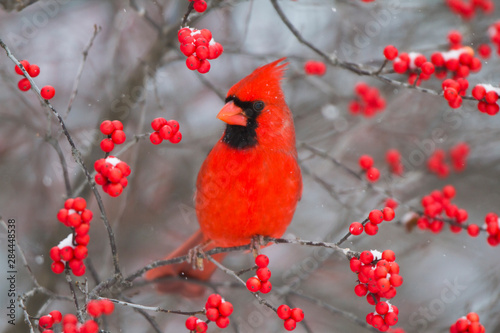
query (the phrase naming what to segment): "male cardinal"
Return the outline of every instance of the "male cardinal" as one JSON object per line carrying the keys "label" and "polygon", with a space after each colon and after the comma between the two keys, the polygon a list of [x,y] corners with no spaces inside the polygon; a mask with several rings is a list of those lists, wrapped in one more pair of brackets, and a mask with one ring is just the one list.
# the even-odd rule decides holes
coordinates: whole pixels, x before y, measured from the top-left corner
{"label": "male cardinal", "polygon": [[[283,58],[256,69],[229,89],[224,106],[216,117],[227,124],[226,129],[205,160],[199,172],[196,185],[195,206],[200,229],[180,247],[165,259],[168,259],[187,254],[189,250],[203,243],[205,251],[216,247],[230,247],[249,244],[253,236],[260,235],[274,237],[281,237],[290,223],[302,192],[302,182],[301,173],[297,160],[294,125],[292,115],[286,103],[280,84],[287,63],[281,64]],[[204,270],[196,270],[188,263],[158,267],[147,272],[146,278],[150,280],[165,276],[173,276],[177,275],[207,281],[217,267],[211,262],[205,261]],[[179,284],[170,282],[158,286],[160,290],[167,291],[172,290],[183,291]],[[218,254],[212,257],[221,262],[225,254]]]}

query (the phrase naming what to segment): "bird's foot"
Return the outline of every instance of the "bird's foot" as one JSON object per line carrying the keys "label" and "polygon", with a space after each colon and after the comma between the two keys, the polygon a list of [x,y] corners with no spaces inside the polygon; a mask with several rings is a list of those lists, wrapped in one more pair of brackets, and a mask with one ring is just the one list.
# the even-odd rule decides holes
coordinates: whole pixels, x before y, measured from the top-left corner
{"label": "bird's foot", "polygon": [[193,269],[197,269],[203,271],[204,269],[204,265],[203,260],[206,259],[206,254],[205,256],[204,247],[211,241],[208,241],[196,246],[188,251],[187,257],[187,262],[192,264]]}
{"label": "bird's foot", "polygon": [[253,236],[250,244],[252,253],[253,253],[254,257],[254,258],[258,256],[260,252],[260,248],[263,243],[264,245],[264,236],[260,235],[257,235]]}

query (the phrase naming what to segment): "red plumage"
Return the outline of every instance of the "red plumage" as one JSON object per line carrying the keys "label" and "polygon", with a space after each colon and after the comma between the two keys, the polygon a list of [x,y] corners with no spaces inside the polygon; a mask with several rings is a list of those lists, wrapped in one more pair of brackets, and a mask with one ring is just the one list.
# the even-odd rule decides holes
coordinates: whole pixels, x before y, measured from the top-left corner
{"label": "red plumage", "polygon": [[[237,83],[229,90],[226,104],[217,117],[229,124],[226,130],[209,154],[203,164],[198,175],[195,202],[197,217],[202,231],[173,253],[168,258],[185,254],[191,248],[202,240],[209,243],[205,250],[216,247],[230,247],[248,244],[255,235],[281,237],[291,221],[302,190],[302,181],[295,144],[295,133],[292,115],[286,103],[280,85],[286,64],[279,65],[284,59],[280,59],[257,69]],[[149,271],[145,277],[152,279],[165,275],[183,274],[200,279],[208,279],[215,269],[215,265],[206,261],[205,271],[195,271],[187,264],[162,267]],[[217,260],[222,260],[223,256],[219,255]]]}

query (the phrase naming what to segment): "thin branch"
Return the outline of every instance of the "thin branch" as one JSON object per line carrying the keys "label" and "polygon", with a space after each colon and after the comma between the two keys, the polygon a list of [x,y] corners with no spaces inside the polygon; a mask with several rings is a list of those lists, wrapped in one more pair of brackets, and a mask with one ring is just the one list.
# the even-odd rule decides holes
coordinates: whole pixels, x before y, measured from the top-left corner
{"label": "thin branch", "polygon": [[81,309],[79,305],[78,298],[76,294],[75,288],[68,268],[66,268],[65,270],[65,274],[66,282],[67,280],[72,295],[76,308],[77,312],[76,314],[80,323],[83,323],[83,318]]}
{"label": "thin branch", "polygon": [[19,302],[19,307],[23,310],[24,316],[24,320],[29,327],[30,331],[30,333],[35,333],[33,326],[29,318],[31,318],[30,317],[27,311],[26,306],[24,303],[25,299],[23,298],[25,297],[19,296],[18,300]]}
{"label": "thin branch", "polygon": [[61,165],[66,191],[66,195],[68,198],[71,197],[72,193],[71,185],[68,172],[67,163],[65,159],[65,157],[61,148],[58,141],[54,138],[51,136],[46,136],[45,139],[54,149],[56,152],[59,158]]}
{"label": "thin branch", "polygon": [[73,85],[73,89],[70,97],[66,113],[63,119],[66,119],[70,112],[74,101],[77,95],[80,81],[89,51],[92,46],[95,39],[97,35],[101,30],[101,26],[94,25],[94,32],[83,52],[83,58],[78,69],[76,77]]}
{"label": "thin branch", "polygon": [[[144,317],[149,323],[152,327],[155,332],[158,333],[162,333],[162,331],[155,319],[151,316],[143,309],[134,308],[134,311],[138,313]],[[122,294],[121,293],[121,297],[127,301],[127,302],[131,302],[131,299]]]}
{"label": "thin branch", "polygon": [[160,312],[167,313],[184,315],[189,316],[200,314],[202,314],[205,312],[203,310],[197,311],[190,311],[170,310],[159,307],[154,307],[146,306],[134,303],[127,302],[115,299],[109,298],[98,297],[98,299],[107,299],[111,301],[116,304],[127,307],[149,311],[156,312]]}

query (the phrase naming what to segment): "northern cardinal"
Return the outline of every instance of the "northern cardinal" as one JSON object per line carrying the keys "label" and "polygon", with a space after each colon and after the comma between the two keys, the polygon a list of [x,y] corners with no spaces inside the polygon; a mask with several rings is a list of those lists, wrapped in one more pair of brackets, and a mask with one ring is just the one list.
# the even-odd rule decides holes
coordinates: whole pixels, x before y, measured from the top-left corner
{"label": "northern cardinal", "polygon": [[[187,254],[189,250],[203,243],[205,251],[217,247],[230,247],[249,244],[254,235],[281,237],[291,221],[302,192],[302,179],[297,157],[293,119],[284,97],[280,84],[287,63],[281,64],[283,58],[256,69],[229,89],[226,99],[226,103],[216,117],[228,124],[221,138],[212,149],[202,165],[197,178],[195,201],[196,214],[201,229],[165,259]],[[216,268],[214,264],[205,260],[204,270],[196,270],[188,263],[158,267],[147,272],[146,278],[150,280],[165,276],[176,275],[204,280],[208,280]],[[175,290],[184,292],[178,283],[167,282],[159,285],[159,289],[163,291]],[[220,262],[226,254],[218,254],[213,257]],[[192,290],[185,293],[193,293],[200,286],[192,286]]]}

